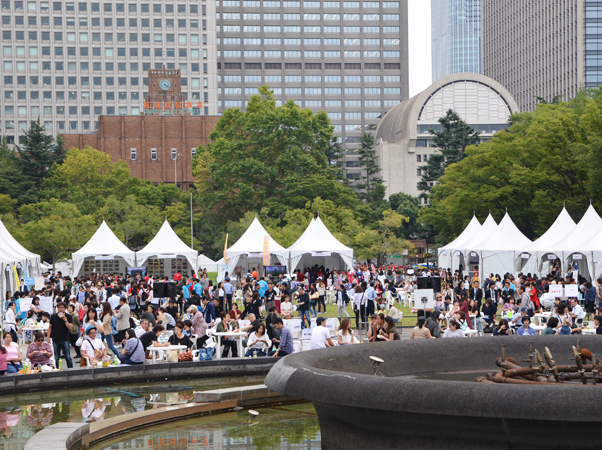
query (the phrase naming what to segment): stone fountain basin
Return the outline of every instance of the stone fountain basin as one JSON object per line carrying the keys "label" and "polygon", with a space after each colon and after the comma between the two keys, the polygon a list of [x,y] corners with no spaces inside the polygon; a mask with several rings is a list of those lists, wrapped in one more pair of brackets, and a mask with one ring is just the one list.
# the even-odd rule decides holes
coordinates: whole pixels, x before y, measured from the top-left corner
{"label": "stone fountain basin", "polygon": [[[500,344],[506,344],[506,355],[527,360],[530,340],[542,354],[547,345],[558,365],[573,364],[571,347],[579,340],[582,347],[602,356],[602,337],[594,336],[522,336],[404,341],[347,346],[294,354],[280,360],[268,374],[266,385],[277,392],[313,401],[321,423],[323,449],[378,449],[387,448],[421,449],[547,449],[554,448],[571,449],[602,448],[602,436],[599,430],[602,423],[602,386],[489,384],[474,382],[473,374],[500,371],[494,362],[500,354]],[[379,367],[388,374],[388,378],[374,376],[369,356],[376,356],[386,361]]]}

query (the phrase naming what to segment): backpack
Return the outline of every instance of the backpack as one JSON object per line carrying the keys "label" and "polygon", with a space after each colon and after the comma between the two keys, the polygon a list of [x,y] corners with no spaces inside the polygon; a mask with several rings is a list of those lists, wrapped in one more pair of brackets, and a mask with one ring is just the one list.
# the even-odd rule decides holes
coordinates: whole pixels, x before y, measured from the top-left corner
{"label": "backpack", "polygon": [[140,295],[142,301],[145,302],[149,297],[147,292],[143,290]]}
{"label": "backpack", "polygon": [[214,352],[214,348],[203,348],[199,349],[199,361],[207,360],[211,360],[213,356]]}

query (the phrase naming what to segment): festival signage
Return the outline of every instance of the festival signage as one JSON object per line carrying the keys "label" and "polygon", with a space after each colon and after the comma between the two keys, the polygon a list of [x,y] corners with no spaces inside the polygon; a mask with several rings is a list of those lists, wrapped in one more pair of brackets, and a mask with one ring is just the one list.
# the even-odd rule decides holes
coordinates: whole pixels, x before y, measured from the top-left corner
{"label": "festival signage", "polygon": [[549,287],[549,291],[550,297],[555,298],[564,296],[563,295],[563,289],[562,285],[550,285]]}
{"label": "festival signage", "polygon": [[565,296],[568,297],[578,297],[579,295],[578,289],[578,285],[574,284],[570,284],[572,285],[566,285],[565,288]]}

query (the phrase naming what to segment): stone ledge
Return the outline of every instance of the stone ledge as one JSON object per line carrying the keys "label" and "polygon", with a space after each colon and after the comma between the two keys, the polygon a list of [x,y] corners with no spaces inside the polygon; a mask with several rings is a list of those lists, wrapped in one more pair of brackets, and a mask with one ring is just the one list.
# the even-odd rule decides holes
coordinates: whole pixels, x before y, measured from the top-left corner
{"label": "stone ledge", "polygon": [[201,377],[267,374],[278,358],[228,358],[230,359],[177,363],[164,363],[137,365],[132,366],[122,365],[115,367],[83,369],[77,368],[56,372],[28,374],[17,374],[0,377],[0,395],[9,395],[41,389],[71,387],[86,387],[96,385],[105,385],[113,382],[126,383],[164,379],[171,379]]}

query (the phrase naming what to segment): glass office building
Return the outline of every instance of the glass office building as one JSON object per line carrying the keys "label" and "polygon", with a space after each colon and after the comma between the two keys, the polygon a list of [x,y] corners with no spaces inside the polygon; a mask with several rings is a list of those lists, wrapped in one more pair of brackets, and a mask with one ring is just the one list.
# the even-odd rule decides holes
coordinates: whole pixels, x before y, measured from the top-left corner
{"label": "glass office building", "polygon": [[481,0],[431,0],[432,44],[432,82],[451,74],[467,72],[474,73],[482,73],[482,51]]}

